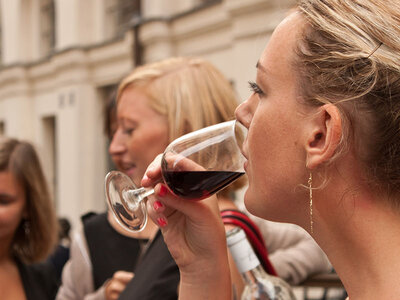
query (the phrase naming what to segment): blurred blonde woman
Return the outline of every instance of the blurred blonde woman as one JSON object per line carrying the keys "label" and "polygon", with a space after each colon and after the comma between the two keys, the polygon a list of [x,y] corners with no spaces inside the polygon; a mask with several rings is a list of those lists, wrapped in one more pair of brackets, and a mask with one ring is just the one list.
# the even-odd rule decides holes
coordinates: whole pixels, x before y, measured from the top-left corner
{"label": "blurred blonde woman", "polygon": [[[113,119],[111,105],[107,132],[113,135],[109,150],[112,159],[117,169],[128,175],[138,186],[148,164],[174,139],[188,132],[213,124],[232,119],[237,103],[234,92],[228,80],[211,64],[199,58],[171,58],[162,61],[138,67],[121,81],[116,96],[117,111],[116,128]],[[129,233],[118,225],[110,212],[85,218],[83,222],[83,230],[73,238],[71,249],[71,259],[67,264],[63,273],[62,284],[57,299],[115,299],[119,297],[133,299],[177,299],[177,287],[179,280],[179,272],[165,245],[160,232],[154,223],[149,222],[144,230],[138,233]],[[223,192],[229,194],[233,187]]]}
{"label": "blurred blonde woman", "polygon": [[56,217],[43,172],[36,151],[30,143],[14,139],[2,138],[0,142],[0,299],[54,299],[58,287],[54,270],[49,264],[35,264],[44,261],[54,249],[58,234]]}
{"label": "blurred blonde woman", "polygon": [[[233,119],[235,109],[238,105],[237,98],[228,80],[210,63],[200,58],[181,58],[171,58],[140,67],[122,81],[118,89],[117,98],[117,111],[118,127],[110,147],[110,152],[117,167],[131,177],[138,186],[148,165],[161,150],[162,152],[171,141],[187,133],[214,124]],[[136,289],[140,286],[134,281],[139,281],[137,271],[134,279],[120,298],[128,299],[137,293]],[[244,185],[244,179],[220,193],[221,199],[226,199],[232,207],[232,202],[229,197],[234,190]],[[150,228],[158,228],[152,223]]]}

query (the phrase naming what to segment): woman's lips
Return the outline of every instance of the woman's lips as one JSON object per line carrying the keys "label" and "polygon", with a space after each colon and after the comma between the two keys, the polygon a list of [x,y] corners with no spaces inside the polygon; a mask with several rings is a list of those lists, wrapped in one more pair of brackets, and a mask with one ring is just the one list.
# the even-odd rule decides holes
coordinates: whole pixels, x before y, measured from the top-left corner
{"label": "woman's lips", "polygon": [[126,169],[125,173],[130,177],[132,178],[135,171],[133,170],[136,168],[128,168],[130,169]]}
{"label": "woman's lips", "polygon": [[136,166],[136,165],[129,163],[123,163],[121,164],[120,165],[120,170],[124,173],[128,175],[130,177],[132,176],[135,170]]}

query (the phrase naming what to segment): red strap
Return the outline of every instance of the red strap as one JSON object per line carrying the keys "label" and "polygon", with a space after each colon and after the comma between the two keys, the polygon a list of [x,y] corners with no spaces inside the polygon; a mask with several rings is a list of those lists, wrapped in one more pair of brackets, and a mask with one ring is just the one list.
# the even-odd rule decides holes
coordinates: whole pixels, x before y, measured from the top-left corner
{"label": "red strap", "polygon": [[277,276],[275,269],[269,259],[267,249],[265,245],[264,241],[258,228],[248,217],[239,211],[234,211],[230,210],[228,211],[222,211],[221,214],[224,224],[229,224],[237,226],[241,228],[245,231],[246,235],[254,249],[263,266],[267,273],[272,275]]}
{"label": "red strap", "polygon": [[266,245],[263,237],[258,227],[247,215],[242,212],[235,210],[224,210],[221,212],[221,216],[224,218],[225,217],[230,217],[232,216],[241,220],[248,224],[248,225],[254,232],[258,238],[263,244],[264,245]]}

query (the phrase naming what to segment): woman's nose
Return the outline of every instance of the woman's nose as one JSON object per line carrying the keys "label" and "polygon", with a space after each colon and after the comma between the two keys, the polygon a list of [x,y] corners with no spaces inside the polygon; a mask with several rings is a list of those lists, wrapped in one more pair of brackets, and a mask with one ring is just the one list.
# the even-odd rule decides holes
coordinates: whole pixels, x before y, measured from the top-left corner
{"label": "woman's nose", "polygon": [[123,153],[126,149],[125,144],[123,140],[123,135],[120,129],[117,129],[114,134],[111,142],[109,148],[109,153],[112,157],[112,155],[117,155]]}
{"label": "woman's nose", "polygon": [[249,128],[252,118],[253,114],[250,106],[249,103],[250,98],[243,102],[236,108],[235,113],[236,119],[240,122],[247,128]]}

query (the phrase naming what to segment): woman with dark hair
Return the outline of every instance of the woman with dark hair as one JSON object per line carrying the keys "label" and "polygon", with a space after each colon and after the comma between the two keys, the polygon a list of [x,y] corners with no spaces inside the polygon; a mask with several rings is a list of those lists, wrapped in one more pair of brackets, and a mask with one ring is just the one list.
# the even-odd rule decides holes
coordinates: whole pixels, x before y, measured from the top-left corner
{"label": "woman with dark hair", "polygon": [[52,202],[50,198],[44,175],[36,151],[30,143],[7,138],[0,140],[0,299],[54,299],[58,286],[53,266],[42,262],[52,252],[57,241],[57,221]]}

